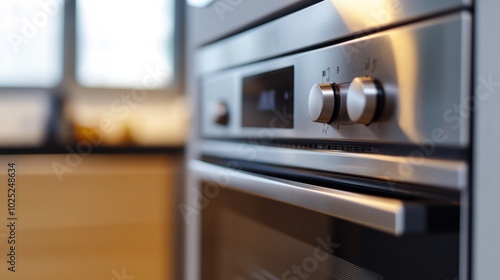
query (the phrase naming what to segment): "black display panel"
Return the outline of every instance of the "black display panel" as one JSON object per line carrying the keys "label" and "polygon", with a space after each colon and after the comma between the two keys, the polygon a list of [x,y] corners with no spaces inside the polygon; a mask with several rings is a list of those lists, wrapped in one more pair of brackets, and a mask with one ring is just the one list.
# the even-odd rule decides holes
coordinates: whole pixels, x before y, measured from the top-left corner
{"label": "black display panel", "polygon": [[294,122],[294,66],[289,67],[277,70],[243,78],[242,99],[242,127],[271,128],[293,128]]}

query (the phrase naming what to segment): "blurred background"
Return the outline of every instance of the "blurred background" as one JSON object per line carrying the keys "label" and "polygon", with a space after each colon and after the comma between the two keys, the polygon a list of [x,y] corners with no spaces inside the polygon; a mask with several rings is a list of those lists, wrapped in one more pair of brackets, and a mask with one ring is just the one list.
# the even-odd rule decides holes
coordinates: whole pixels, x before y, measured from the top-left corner
{"label": "blurred background", "polygon": [[95,130],[103,139],[99,146],[128,147],[144,147],[183,146],[187,117],[182,86],[182,68],[183,62],[182,47],[182,5],[176,5],[175,0],[149,0],[145,1],[129,0],[5,0],[0,2],[0,99],[1,110],[0,143],[3,147],[43,147],[74,144],[85,138],[85,130]]}
{"label": "blurred background", "polygon": [[[18,269],[16,273],[9,272],[5,263],[7,227],[0,227],[0,279],[175,279],[179,230],[176,210],[181,194],[184,146],[189,120],[189,111],[183,89],[184,42],[183,33],[184,0],[1,0],[0,6],[0,180],[7,180],[7,161],[17,164]],[[0,188],[0,224],[6,221],[7,189]]]}

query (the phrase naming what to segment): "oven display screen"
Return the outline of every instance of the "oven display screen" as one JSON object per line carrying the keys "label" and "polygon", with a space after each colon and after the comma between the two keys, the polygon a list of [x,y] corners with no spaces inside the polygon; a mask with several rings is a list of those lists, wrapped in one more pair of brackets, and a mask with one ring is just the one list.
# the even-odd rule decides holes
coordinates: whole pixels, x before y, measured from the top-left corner
{"label": "oven display screen", "polygon": [[257,75],[245,77],[243,81],[242,116],[242,127],[272,128],[293,128],[294,114],[294,66],[289,67]]}

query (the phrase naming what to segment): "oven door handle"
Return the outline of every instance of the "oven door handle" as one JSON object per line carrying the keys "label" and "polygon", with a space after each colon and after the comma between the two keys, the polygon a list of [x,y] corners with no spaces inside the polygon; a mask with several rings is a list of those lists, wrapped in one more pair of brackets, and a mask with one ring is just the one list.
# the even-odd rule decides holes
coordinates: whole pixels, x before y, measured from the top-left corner
{"label": "oven door handle", "polygon": [[356,224],[398,236],[409,233],[427,232],[435,229],[430,225],[437,225],[432,220],[445,220],[447,225],[439,224],[438,229],[458,229],[459,213],[458,203],[432,203],[424,201],[407,201],[398,199],[381,197],[344,191],[308,184],[281,179],[224,167],[192,159],[189,163],[189,168],[199,181],[215,183],[218,187],[232,189],[289,204],[325,214],[333,217],[349,221]]}

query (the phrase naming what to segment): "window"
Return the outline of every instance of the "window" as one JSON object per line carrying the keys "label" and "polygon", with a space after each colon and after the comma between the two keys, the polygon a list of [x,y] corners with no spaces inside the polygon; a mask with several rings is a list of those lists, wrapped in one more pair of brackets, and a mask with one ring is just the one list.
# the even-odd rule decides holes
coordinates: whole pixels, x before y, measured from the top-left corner
{"label": "window", "polygon": [[59,84],[62,76],[63,22],[64,6],[55,0],[1,0],[0,5],[0,50],[0,87],[53,87]]}
{"label": "window", "polygon": [[[0,110],[0,119],[8,120],[9,125],[0,130],[0,147],[13,146],[41,146],[47,143],[58,142],[73,143],[79,140],[82,129],[98,129],[102,119],[110,119],[109,114],[113,115],[116,138],[109,132],[105,138],[105,144],[118,145],[134,143],[139,145],[165,145],[173,143],[171,135],[180,135],[173,140],[181,139],[182,125],[175,126],[185,120],[178,113],[174,114],[178,121],[171,120],[172,126],[166,126],[164,120],[172,119],[169,114],[184,103],[171,101],[182,91],[181,60],[176,52],[182,53],[182,40],[178,40],[183,25],[175,25],[182,21],[182,4],[180,0],[0,0]],[[114,102],[135,92],[153,92],[140,105]],[[62,117],[72,125],[60,126]],[[70,95],[75,98],[60,99],[61,95]],[[148,125],[144,126],[142,121],[147,121]]]}
{"label": "window", "polygon": [[[144,77],[153,72],[159,79],[148,83],[148,89],[159,89],[167,87],[174,81],[174,59],[175,11],[174,0],[77,0],[76,16],[77,15],[76,29],[71,32],[76,34],[77,44],[76,49],[76,81],[84,87],[97,88],[131,88],[144,85]],[[63,65],[63,26],[66,1],[60,0],[1,0],[0,5],[0,82],[0,87],[47,88],[55,87],[61,82]]]}
{"label": "window", "polygon": [[[173,0],[150,0],[146,1],[130,0],[78,0],[77,5],[77,15],[76,32],[77,36],[76,65],[76,77],[79,84],[84,87],[111,88],[131,88],[141,86],[151,89],[165,88],[173,81],[174,65],[174,20],[175,14]],[[147,77],[157,78],[147,80]]]}

